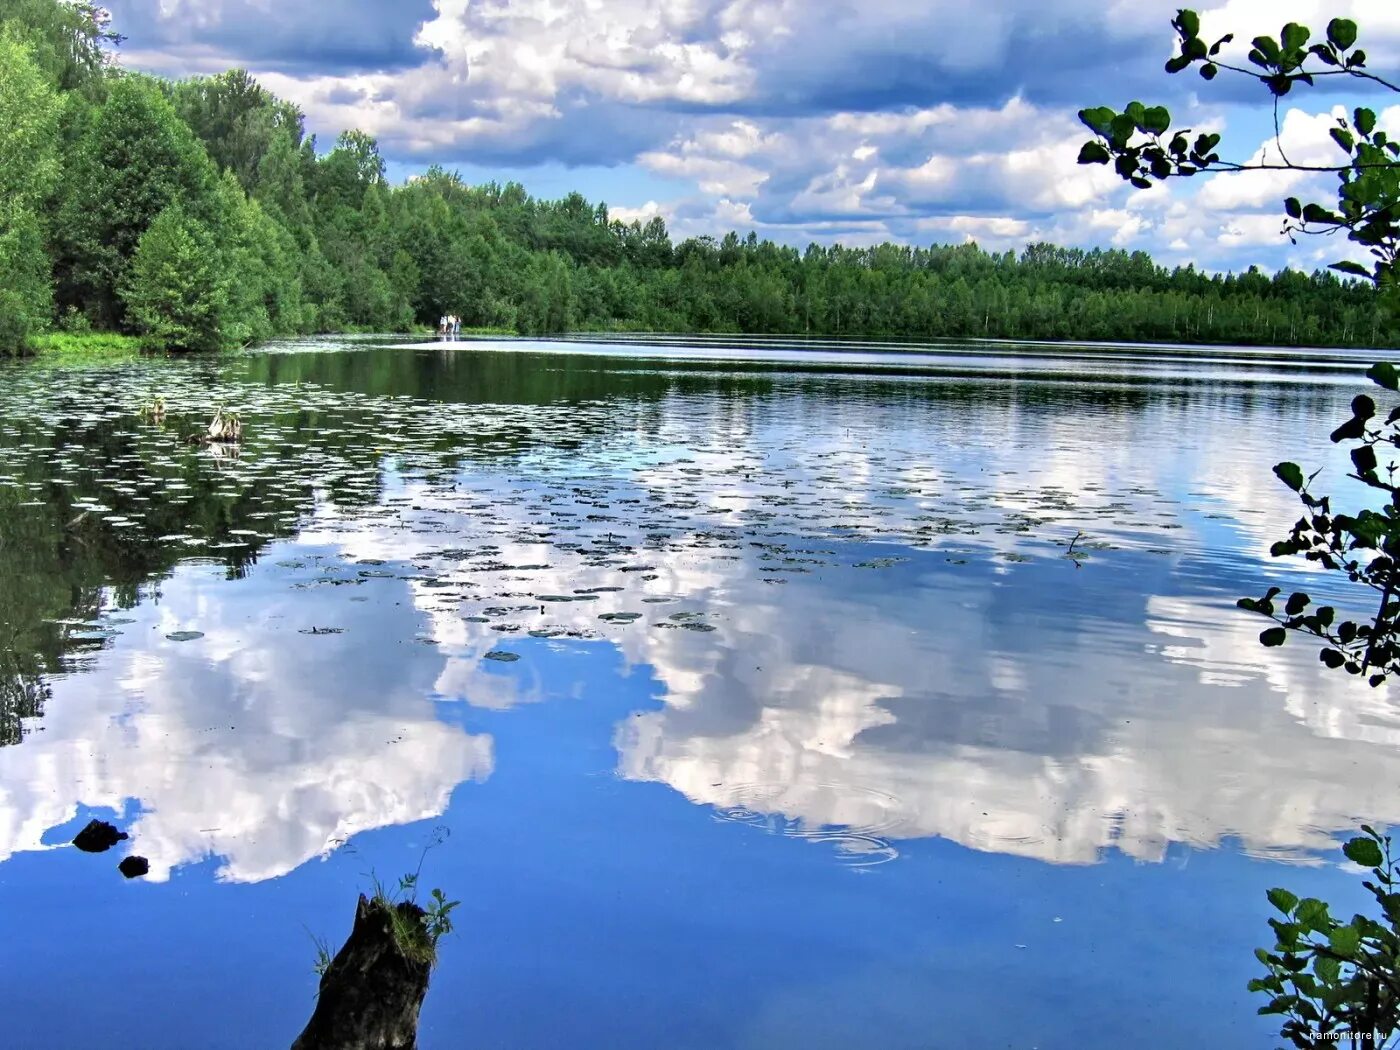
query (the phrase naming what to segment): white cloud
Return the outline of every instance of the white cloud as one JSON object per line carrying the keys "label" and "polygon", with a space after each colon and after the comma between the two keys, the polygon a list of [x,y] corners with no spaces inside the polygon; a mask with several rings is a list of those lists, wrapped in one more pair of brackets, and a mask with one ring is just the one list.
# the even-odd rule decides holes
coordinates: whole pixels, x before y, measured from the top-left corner
{"label": "white cloud", "polygon": [[[968,230],[990,216],[999,245],[1011,246],[1017,236],[1079,238],[1074,243],[1145,247],[1169,260],[1186,252],[1214,269],[1238,264],[1243,247],[1267,248],[1272,257],[1304,264],[1312,258],[1264,235],[1248,212],[1274,212],[1289,192],[1326,197],[1325,180],[1285,173],[1209,179],[1131,194],[1109,170],[1075,163],[1085,132],[1073,115],[1079,102],[1121,102],[1116,92],[1199,88],[1202,99],[1224,99],[1221,89],[1158,73],[1174,41],[1167,25],[1177,0],[1126,2],[998,0],[973,16],[954,0],[869,7],[838,0],[435,0],[433,15],[416,28],[419,64],[343,74],[275,64],[261,76],[269,87],[303,105],[316,129],[360,126],[379,136],[393,159],[506,160],[514,166],[543,162],[631,165],[690,186],[674,199],[655,202],[685,232],[722,233],[721,215],[749,214],[748,225],[780,240],[909,240],[939,229]],[[1203,10],[1207,33],[1234,27],[1242,39],[1296,17],[1320,26],[1335,13],[1359,19],[1374,65],[1400,54],[1400,15],[1390,0],[1228,0]],[[217,59],[217,36],[251,0],[163,1],[164,24],[204,27],[198,41],[185,33],[182,56],[205,70]],[[1336,158],[1325,135],[1327,118],[1293,108],[1283,115],[1284,146],[1293,159]],[[1189,97],[1171,106],[1181,124],[1228,133],[1220,113]],[[609,203],[625,212],[642,208],[655,191],[633,198],[620,191]],[[1030,66],[1020,59],[1032,40],[1042,61]],[[1126,210],[1139,214],[1105,226],[1101,216]],[[1166,215],[1181,201],[1189,202],[1190,215]]]}

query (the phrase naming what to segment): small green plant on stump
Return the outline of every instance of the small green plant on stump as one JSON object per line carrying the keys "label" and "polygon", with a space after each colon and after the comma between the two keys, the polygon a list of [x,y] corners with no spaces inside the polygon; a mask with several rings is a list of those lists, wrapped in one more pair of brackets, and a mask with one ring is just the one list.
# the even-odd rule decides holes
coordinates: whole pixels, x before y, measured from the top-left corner
{"label": "small green plant on stump", "polygon": [[316,971],[320,977],[316,1010],[292,1050],[343,1050],[347,1047],[380,1048],[415,1046],[419,1012],[428,989],[440,939],[453,929],[451,913],[460,902],[448,900],[440,889],[434,889],[425,908],[416,899],[423,858],[447,837],[447,828],[439,827],[420,857],[418,870],[402,876],[392,890],[370,872],[373,896],[359,895],[352,930],[343,947],[332,957],[325,942],[317,939]]}

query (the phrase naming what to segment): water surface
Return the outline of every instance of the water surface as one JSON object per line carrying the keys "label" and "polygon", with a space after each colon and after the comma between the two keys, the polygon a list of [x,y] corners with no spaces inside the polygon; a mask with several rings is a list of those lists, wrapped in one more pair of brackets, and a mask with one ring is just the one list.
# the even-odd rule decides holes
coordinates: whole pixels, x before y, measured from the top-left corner
{"label": "water surface", "polygon": [[[462,902],[423,1013],[422,1046],[1068,1047],[1273,1045],[1248,993],[1273,884],[1359,904],[1336,844],[1358,821],[1396,818],[1400,720],[1387,695],[1325,673],[1304,645],[1265,651],[1233,599],[1278,581],[1327,594],[1327,584],[1266,554],[1298,512],[1268,468],[1284,457],[1342,472],[1325,439],[1363,383],[1361,355],[1119,348],[836,346],[690,339],[615,343],[315,341],[235,357],[59,372],[28,364],[0,367],[0,854],[2,1002],[15,1046],[240,1047],[289,1045],[314,1005],[313,936],[340,943],[361,890],[412,869]],[[219,405],[241,413],[247,440],[236,453],[187,443]],[[94,814],[132,834],[118,852],[92,857],[62,845]],[[128,884],[114,868],[125,851],[150,858],[150,876]]]}

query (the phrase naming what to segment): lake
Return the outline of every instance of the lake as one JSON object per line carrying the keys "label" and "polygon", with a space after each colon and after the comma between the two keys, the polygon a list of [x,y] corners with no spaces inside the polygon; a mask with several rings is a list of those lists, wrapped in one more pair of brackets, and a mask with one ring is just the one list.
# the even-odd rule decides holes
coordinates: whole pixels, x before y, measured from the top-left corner
{"label": "lake", "polygon": [[[1365,387],[1366,354],[1193,348],[903,345],[638,338],[529,341],[305,340],[230,357],[60,370],[33,363],[0,364],[0,945],[7,1046],[287,1047],[315,1008],[317,939],[336,949],[349,930],[357,894],[410,872],[460,902],[422,1013],[422,1047],[1269,1047],[1276,1030],[1245,988],[1268,936],[1268,887],[1324,896],[1348,914],[1365,892],[1338,847],[1359,822],[1400,819],[1400,714],[1386,693],[1325,671],[1305,643],[1262,649],[1259,620],[1233,606],[1273,582],[1329,594],[1328,582],[1267,554],[1299,512],[1269,468],[1282,458],[1345,473],[1326,437]],[[66,845],[95,816],[130,834],[112,853],[88,855]],[[190,445],[218,406],[241,417],[241,449]],[[128,881],[116,869],[127,852],[149,859],[149,875]]]}

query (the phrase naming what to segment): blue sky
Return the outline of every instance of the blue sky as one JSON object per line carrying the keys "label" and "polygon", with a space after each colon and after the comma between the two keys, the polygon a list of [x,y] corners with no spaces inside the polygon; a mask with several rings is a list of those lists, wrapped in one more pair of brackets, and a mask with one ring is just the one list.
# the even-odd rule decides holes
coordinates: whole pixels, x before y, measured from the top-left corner
{"label": "blue sky", "polygon": [[[1329,176],[1300,178],[1283,173],[1202,179],[1145,192],[1132,192],[1107,171],[1074,164],[1084,133],[1074,116],[1079,107],[1141,99],[1168,104],[1181,124],[1224,132],[1227,158],[1249,160],[1272,136],[1273,111],[1257,84],[1165,75],[1177,0],[914,0],[428,0],[113,0],[127,66],[180,75],[247,67],[270,89],[300,104],[323,143],[352,125],[378,136],[395,180],[440,162],[474,181],[517,179],[538,195],[557,196],[575,188],[626,219],[663,215],[677,236],[752,230],[785,243],[978,242],[990,248],[1015,248],[1030,240],[1147,250],[1164,262],[1233,270],[1252,264],[1312,268],[1348,254],[1335,239],[1291,247],[1279,234],[1283,196],[1329,197]],[[1389,0],[1213,0],[1201,6],[1204,36],[1234,30],[1242,40],[1293,19],[1319,27],[1336,14],[1356,17],[1374,69],[1400,66],[1400,4]],[[1334,105],[1372,99],[1317,91],[1293,100],[1279,113],[1290,157],[1319,163],[1337,156],[1326,135]],[[1400,133],[1400,104],[1382,118]]]}

